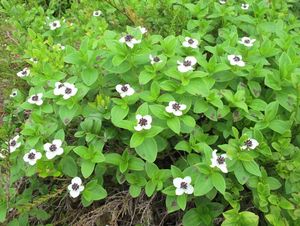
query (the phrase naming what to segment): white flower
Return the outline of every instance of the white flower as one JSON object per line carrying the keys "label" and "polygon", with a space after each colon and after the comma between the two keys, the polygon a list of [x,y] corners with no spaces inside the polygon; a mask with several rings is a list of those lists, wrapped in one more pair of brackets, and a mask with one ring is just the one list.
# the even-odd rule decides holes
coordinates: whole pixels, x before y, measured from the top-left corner
{"label": "white flower", "polygon": [[219,0],[219,3],[222,4],[226,4],[227,2],[227,0]]}
{"label": "white flower", "polygon": [[244,37],[238,42],[240,43],[248,47],[254,46],[253,45],[253,44],[256,40],[257,39],[252,39],[248,37]]}
{"label": "white flower", "polygon": [[192,194],[194,192],[194,188],[193,187],[190,183],[191,183],[191,177],[189,176],[187,176],[182,179],[183,178],[177,178],[173,179],[173,184],[176,188],[176,190],[175,192],[177,196],[179,196],[185,193],[188,194]]}
{"label": "white flower", "polygon": [[25,68],[21,71],[20,70],[17,74],[18,77],[24,77],[29,76],[30,72],[30,71],[27,67]]}
{"label": "white flower", "polygon": [[175,101],[170,101],[168,106],[164,109],[169,113],[173,113],[176,116],[180,116],[182,115],[182,111],[186,109],[186,105],[184,104],[180,104]]}
{"label": "white flower", "polygon": [[249,4],[243,3],[241,5],[241,9],[246,10],[250,9],[249,8]]}
{"label": "white flower", "polygon": [[134,94],[135,91],[134,90],[129,84],[125,84],[125,85],[118,84],[117,86],[116,84],[116,90],[120,95],[122,98],[126,96],[130,96]]}
{"label": "white flower", "polygon": [[198,48],[198,44],[199,44],[198,40],[190,38],[191,37],[186,37],[184,42],[181,44],[185,47]]}
{"label": "white flower", "polygon": [[152,118],[150,115],[146,115],[144,116],[137,114],[139,115],[136,115],[137,122],[137,126],[136,126],[133,128],[137,131],[140,131],[144,129],[147,130],[151,128]]}
{"label": "white flower", "polygon": [[31,165],[35,165],[37,161],[37,160],[41,159],[42,155],[41,153],[36,151],[35,149],[31,149],[30,152],[26,153],[23,158],[24,161]]}
{"label": "white flower", "polygon": [[150,53],[149,58],[151,62],[151,64],[160,63],[161,61],[161,59],[157,56],[152,56]]}
{"label": "white flower", "polygon": [[61,27],[60,21],[59,20],[55,20],[55,21],[49,23],[50,29],[53,30],[57,29],[57,28]]}
{"label": "white flower", "polygon": [[12,91],[12,93],[10,95],[11,99],[12,98],[16,97],[18,93],[17,90],[16,90]]}
{"label": "white flower", "polygon": [[141,40],[136,40],[132,35],[128,34],[126,36],[122,37],[119,41],[119,42],[124,43],[126,43],[127,46],[131,48],[133,48],[135,44],[137,44],[141,42]]}
{"label": "white flower", "polygon": [[176,62],[180,65],[178,65],[178,70],[181,72],[186,72],[194,70],[193,66],[197,63],[197,62],[196,58],[192,56],[189,56],[185,58],[183,62],[178,61]]}
{"label": "white flower", "polygon": [[259,142],[257,140],[253,139],[249,139],[245,141],[243,146],[241,146],[241,149],[245,150],[246,148],[247,150],[252,149],[252,150],[255,149],[259,144]]}
{"label": "white flower", "polygon": [[143,34],[147,33],[147,29],[145,27],[139,26],[138,27],[139,29],[142,34]]}
{"label": "white flower", "polygon": [[228,172],[227,167],[225,160],[227,157],[227,155],[226,154],[222,154],[219,156],[215,153],[217,153],[217,150],[214,150],[212,154],[211,163],[210,167],[218,167],[222,172],[226,173]]}
{"label": "white flower", "polygon": [[55,156],[63,154],[64,151],[62,147],[61,149],[62,141],[58,139],[56,139],[51,142],[53,143],[48,143],[44,144],[44,149],[46,152],[46,157],[49,159],[53,159]]}
{"label": "white flower", "polygon": [[101,10],[97,10],[93,12],[93,16],[96,17],[98,17],[102,15],[102,11]]}
{"label": "white flower", "polygon": [[38,62],[37,58],[30,58],[29,60],[35,64],[38,63]]}
{"label": "white flower", "polygon": [[74,198],[78,197],[83,190],[84,190],[84,185],[83,187],[81,178],[77,177],[76,177],[71,180],[71,184],[69,186],[68,184],[68,189],[71,197]]}
{"label": "white flower", "polygon": [[21,142],[18,142],[18,140],[20,136],[18,135],[17,135],[12,139],[10,140],[8,144],[9,144],[9,149],[10,153],[14,152],[15,150],[21,146]]}
{"label": "white flower", "polygon": [[65,48],[66,47],[62,45],[59,43],[58,42],[57,46],[60,50],[64,50]]}
{"label": "white flower", "polygon": [[76,94],[78,90],[75,86],[76,85],[72,84],[66,82],[65,84],[64,82],[64,87],[63,85],[62,91],[61,91],[64,99],[68,99],[75,95],[76,95]]}
{"label": "white flower", "polygon": [[245,63],[242,59],[242,56],[240,55],[228,55],[228,57],[227,57],[230,62],[231,65],[236,65],[242,67],[246,66],[245,65]]}
{"label": "white flower", "polygon": [[55,84],[54,95],[58,96],[59,95],[63,95],[64,91],[64,84],[60,82],[56,82]]}
{"label": "white flower", "polygon": [[35,104],[39,106],[43,104],[43,99],[42,101],[43,94],[41,93],[37,93],[39,94],[35,94],[31,96],[28,100],[29,103],[31,104]]}

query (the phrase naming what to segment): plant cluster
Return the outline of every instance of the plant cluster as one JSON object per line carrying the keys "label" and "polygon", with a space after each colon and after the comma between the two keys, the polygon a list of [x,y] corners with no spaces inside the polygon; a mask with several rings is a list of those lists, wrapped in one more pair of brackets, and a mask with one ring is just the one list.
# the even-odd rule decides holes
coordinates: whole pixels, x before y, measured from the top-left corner
{"label": "plant cluster", "polygon": [[[6,189],[0,190],[0,220],[11,225],[21,222],[33,222],[33,218],[37,218],[40,225],[51,222],[53,218],[49,212],[27,204],[34,200],[56,191],[62,199],[69,199],[87,208],[114,193],[106,187],[125,188],[134,199],[144,194],[150,198],[162,193],[168,213],[184,211],[182,222],[184,226],[205,225],[273,225],[277,226],[296,225],[300,223],[300,180],[299,176],[300,154],[300,93],[299,20],[289,11],[290,1],[249,0],[245,2],[227,0],[211,1],[139,1],[131,0],[118,4],[114,1],[84,1],[72,3],[64,15],[57,16],[51,8],[47,10],[38,5],[32,8],[2,0],[3,9],[16,29],[14,35],[20,43],[19,49],[23,62],[14,77],[27,82],[29,90],[13,90],[6,120],[10,128],[7,141],[1,144],[1,161]],[[166,19],[162,18],[163,13],[157,15],[158,21],[149,14],[149,7],[166,5],[164,12],[174,9],[177,15]],[[21,192],[15,186],[16,182],[25,177],[29,180]],[[182,29],[169,31],[165,29],[170,21]],[[15,219],[7,219],[11,211],[17,211]],[[120,13],[123,17],[113,26]],[[158,29],[163,22],[163,31]]]}

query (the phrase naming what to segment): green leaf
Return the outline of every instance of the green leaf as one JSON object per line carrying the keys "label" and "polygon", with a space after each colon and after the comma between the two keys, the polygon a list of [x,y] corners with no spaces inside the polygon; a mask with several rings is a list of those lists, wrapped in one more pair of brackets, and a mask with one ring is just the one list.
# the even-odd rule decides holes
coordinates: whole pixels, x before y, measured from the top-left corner
{"label": "green leaf", "polygon": [[70,156],[65,156],[61,159],[60,164],[62,167],[62,172],[66,175],[70,177],[76,177],[78,174],[78,170],[77,165],[74,159]]}
{"label": "green leaf", "polygon": [[176,144],[175,149],[177,150],[181,150],[189,152],[191,152],[192,149],[189,143],[190,142],[188,142],[184,140]]}
{"label": "green leaf", "polygon": [[146,138],[143,143],[135,148],[137,154],[147,161],[152,162],[153,162],[156,160],[157,152],[157,146],[156,142],[154,138]]}
{"label": "green leaf", "polygon": [[226,185],[224,177],[220,173],[214,172],[211,177],[213,186],[217,189],[220,193],[225,194]]}
{"label": "green leaf", "polygon": [[156,183],[155,185],[151,179],[150,181],[148,181],[145,187],[145,192],[148,197],[151,197],[153,194],[155,190],[156,186]]}
{"label": "green leaf", "polygon": [[257,163],[253,160],[251,161],[245,161],[241,162],[243,163],[243,165],[248,172],[254,175],[261,177],[261,172]]}
{"label": "green leaf", "polygon": [[83,197],[88,201],[99,200],[103,199],[107,196],[107,192],[106,191],[101,185],[97,184],[97,180],[93,180],[86,184],[85,188],[83,192]]}
{"label": "green leaf", "polygon": [[286,132],[286,131],[290,129],[290,122],[288,121],[278,120],[274,120],[269,124],[269,128],[278,133],[282,134]]}
{"label": "green leaf", "polygon": [[88,178],[93,172],[94,171],[95,163],[92,162],[88,160],[82,160],[81,165],[81,171],[84,178]]}
{"label": "green leaf", "polygon": [[97,80],[99,75],[97,70],[93,68],[88,68],[84,69],[81,73],[81,77],[84,83],[89,86],[93,85]]}
{"label": "green leaf", "polygon": [[129,192],[132,197],[135,198],[139,196],[141,192],[141,187],[137,185],[132,184],[129,188]]}
{"label": "green leaf", "polygon": [[240,225],[251,226],[249,225],[253,226],[257,226],[258,225],[259,217],[255,214],[251,212],[247,211],[244,211],[239,213],[240,218],[239,221]]}
{"label": "green leaf", "polygon": [[7,205],[6,204],[3,200],[0,204],[0,222],[4,222],[6,218]]}
{"label": "green leaf", "polygon": [[184,193],[184,195],[177,196],[177,203],[180,208],[180,209],[185,210],[187,201],[187,197]]}
{"label": "green leaf", "polygon": [[201,215],[197,210],[196,208],[193,208],[189,210],[184,214],[182,221],[183,222],[183,226],[197,226],[201,225],[202,220],[202,216]]}
{"label": "green leaf", "polygon": [[173,118],[169,118],[167,121],[167,124],[169,128],[173,131],[178,134],[180,133],[180,121],[178,117],[171,117]]}
{"label": "green leaf", "polygon": [[277,101],[275,101],[270,103],[269,103],[265,109],[265,120],[268,122],[272,121],[277,115],[279,105]]}
{"label": "green leaf", "polygon": [[188,115],[185,115],[180,118],[182,121],[186,126],[194,128],[196,124],[195,120],[192,116]]}
{"label": "green leaf", "polygon": [[82,158],[85,159],[90,159],[92,157],[91,154],[91,153],[87,147],[83,146],[79,146],[75,148],[74,147],[73,151]]}
{"label": "green leaf", "polygon": [[186,86],[184,88],[187,92],[193,95],[200,95],[204,97],[206,97],[209,95],[210,91],[210,90],[213,86],[215,82],[216,81],[212,78],[210,77],[206,77],[204,78],[198,78],[190,80],[190,83]]}
{"label": "green leaf", "polygon": [[59,108],[59,112],[58,112],[60,117],[62,121],[65,125],[69,124],[73,118],[76,114],[78,110],[79,105],[75,105],[74,107],[70,109],[66,106],[60,106]]}
{"label": "green leaf", "polygon": [[131,136],[130,143],[130,147],[133,148],[134,148],[140,145],[144,142],[145,136],[142,132],[136,132]]}
{"label": "green leaf", "polygon": [[194,191],[194,195],[197,196],[201,196],[206,194],[211,191],[211,190],[213,187],[212,178],[208,175],[200,174],[202,175],[199,175],[195,182]]}
{"label": "green leaf", "polygon": [[145,85],[146,84],[153,79],[156,75],[154,72],[150,72],[145,70],[141,72],[139,76],[139,82],[141,85]]}
{"label": "green leaf", "polygon": [[127,115],[129,111],[129,110],[128,106],[124,107],[122,107],[117,105],[115,106],[111,109],[111,120],[113,124],[117,124],[120,121],[124,119]]}

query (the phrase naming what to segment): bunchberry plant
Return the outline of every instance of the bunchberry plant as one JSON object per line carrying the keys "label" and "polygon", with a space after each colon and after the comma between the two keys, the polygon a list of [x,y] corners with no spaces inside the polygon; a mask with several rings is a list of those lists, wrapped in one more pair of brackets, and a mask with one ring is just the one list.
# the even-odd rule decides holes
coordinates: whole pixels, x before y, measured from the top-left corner
{"label": "bunchberry plant", "polygon": [[300,224],[300,181],[299,177],[300,157],[300,93],[299,20],[290,10],[293,1],[250,0],[246,2],[228,0],[198,1],[174,1],[138,0],[73,1],[66,9],[64,4],[31,3],[20,4],[18,0],[1,0],[1,7],[14,31],[12,44],[8,48],[17,58],[13,79],[25,86],[21,89],[9,90],[4,124],[7,134],[1,138],[0,155],[1,176],[0,205],[0,221],[8,225],[20,225],[25,222],[29,225],[65,224],[90,225],[102,224],[115,225],[209,225],[238,226],[269,225],[280,226]]}

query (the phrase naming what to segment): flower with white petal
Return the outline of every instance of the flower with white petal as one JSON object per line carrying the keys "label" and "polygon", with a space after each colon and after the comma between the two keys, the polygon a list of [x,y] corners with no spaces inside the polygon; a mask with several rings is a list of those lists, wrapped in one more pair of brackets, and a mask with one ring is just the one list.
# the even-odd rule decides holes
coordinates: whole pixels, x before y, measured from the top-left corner
{"label": "flower with white petal", "polygon": [[181,44],[185,47],[196,48],[198,48],[198,44],[199,44],[198,40],[190,38],[191,37],[185,37],[185,41]]}
{"label": "flower with white petal", "polygon": [[101,10],[97,10],[93,12],[93,16],[96,17],[98,17],[102,15],[102,11]]}
{"label": "flower with white petal", "polygon": [[242,60],[242,56],[240,55],[228,55],[228,57],[227,57],[231,65],[236,65],[240,67],[244,67],[245,66],[245,62]]}
{"label": "flower with white petal", "polygon": [[18,93],[17,90],[13,90],[11,94],[10,95],[11,99],[12,98],[16,97]]}
{"label": "flower with white petal", "polygon": [[68,189],[71,197],[74,198],[78,197],[83,190],[84,190],[84,185],[83,187],[81,178],[77,177],[76,177],[71,180],[71,184],[69,186],[68,184]]}
{"label": "flower with white petal", "polygon": [[175,115],[176,116],[180,116],[182,115],[182,111],[186,109],[186,105],[184,104],[180,104],[175,101],[170,101],[168,106],[164,109],[169,113],[171,113]]}
{"label": "flower with white petal", "polygon": [[147,115],[143,116],[139,114],[137,115],[136,116],[137,122],[137,126],[136,126],[133,128],[137,131],[140,131],[144,129],[147,130],[149,130],[151,128],[152,118],[150,115]]}
{"label": "flower with white petal", "polygon": [[14,152],[18,148],[21,146],[21,142],[18,142],[18,140],[20,136],[18,135],[17,134],[14,138],[9,141],[8,146],[9,144],[9,149],[10,153]]}
{"label": "flower with white petal", "polygon": [[243,3],[241,5],[241,9],[246,10],[250,9],[249,8],[249,4]]}
{"label": "flower with white petal", "polygon": [[56,82],[55,84],[54,95],[58,96],[59,95],[63,95],[64,93],[64,84],[60,82]]}
{"label": "flower with white petal", "polygon": [[259,144],[260,143],[256,140],[254,139],[247,139],[244,143],[244,145],[240,147],[242,148],[240,149],[246,150],[247,148],[247,150],[251,149],[252,150],[256,148]]}
{"label": "flower with white petal", "polygon": [[160,63],[161,61],[161,59],[157,56],[152,56],[150,53],[149,58],[151,62],[151,64]]}
{"label": "flower with white petal", "polygon": [[65,84],[64,82],[64,85],[62,89],[62,94],[64,99],[68,99],[75,95],[76,95],[76,94],[78,90],[75,86],[76,85],[72,84],[66,82]]}
{"label": "flower with white petal", "polygon": [[135,92],[133,88],[128,84],[123,85],[119,84],[117,85],[116,86],[116,90],[120,95],[123,98],[124,97],[133,95]]}
{"label": "flower with white petal", "polygon": [[254,46],[253,45],[256,40],[257,39],[252,39],[248,37],[243,37],[239,42],[239,43],[244,45],[248,47]]}
{"label": "flower with white petal", "polygon": [[64,50],[65,48],[65,46],[60,44],[59,42],[57,45],[57,46],[60,50]]}
{"label": "flower with white petal", "polygon": [[55,156],[63,154],[64,151],[62,147],[61,148],[62,142],[60,139],[56,139],[51,142],[53,143],[48,143],[44,144],[44,149],[46,153],[46,157],[49,159],[53,159]]}
{"label": "flower with white petal", "polygon": [[133,48],[135,44],[141,43],[141,40],[137,40],[134,38],[135,37],[129,34],[128,34],[126,35],[119,40],[119,42],[124,43],[126,43],[127,46],[131,48]]}
{"label": "flower with white petal", "polygon": [[27,67],[25,68],[21,71],[20,70],[17,74],[18,77],[24,77],[29,76],[30,72],[30,71]]}
{"label": "flower with white petal", "polygon": [[227,167],[225,160],[227,158],[228,158],[226,154],[221,154],[219,157],[217,154],[217,150],[214,150],[212,154],[211,163],[210,167],[218,167],[223,173],[227,173],[228,172]]}
{"label": "flower with white petal", "polygon": [[38,63],[38,62],[37,58],[30,58],[29,60],[35,64]]}
{"label": "flower with white petal", "polygon": [[227,2],[227,0],[219,0],[219,3],[222,4],[226,4]]}
{"label": "flower with white petal", "polygon": [[37,93],[39,94],[35,94],[30,97],[27,101],[31,104],[35,104],[39,106],[43,104],[43,99],[42,101],[43,94],[41,93]]}
{"label": "flower with white petal", "polygon": [[57,29],[57,28],[61,27],[60,21],[59,20],[55,20],[55,21],[49,23],[50,29],[53,30]]}
{"label": "flower with white petal", "polygon": [[23,157],[23,160],[29,164],[31,165],[35,165],[37,161],[37,160],[41,159],[42,155],[41,153],[36,151],[35,149],[31,149],[30,152],[26,153]]}
{"label": "flower with white petal", "polygon": [[145,27],[139,26],[138,27],[138,28],[142,34],[143,34],[147,33],[147,29]]}
{"label": "flower with white petal", "polygon": [[196,58],[192,56],[189,56],[185,58],[183,62],[179,61],[177,61],[178,65],[178,71],[183,72],[183,73],[186,72],[194,70],[193,66],[197,63],[197,62]]}
{"label": "flower with white petal", "polygon": [[173,179],[173,184],[176,188],[175,192],[177,196],[183,195],[184,193],[187,194],[192,194],[194,192],[194,188],[191,184],[191,177],[189,176],[187,176],[183,178],[177,178]]}

